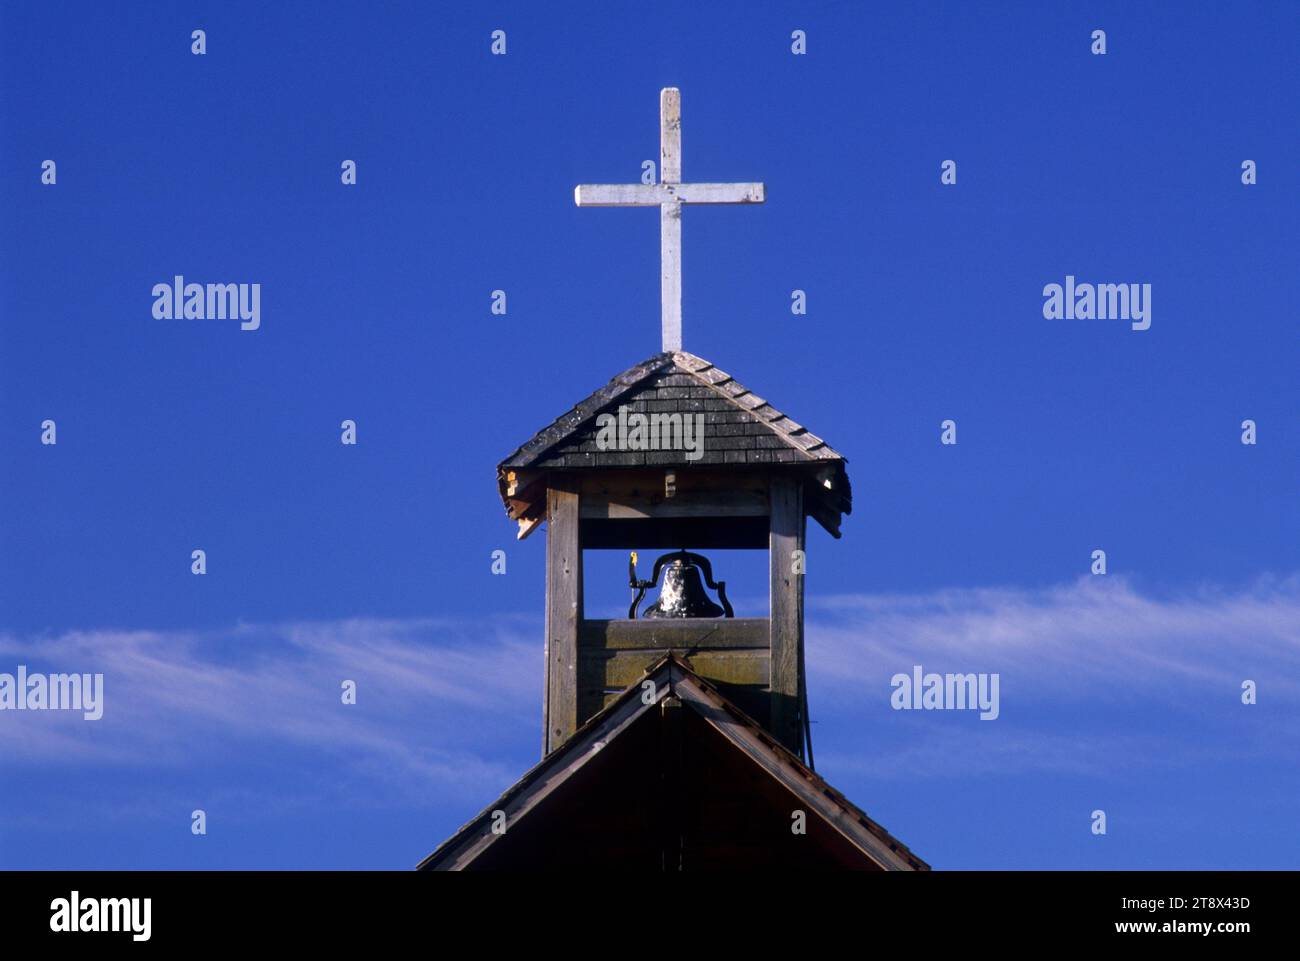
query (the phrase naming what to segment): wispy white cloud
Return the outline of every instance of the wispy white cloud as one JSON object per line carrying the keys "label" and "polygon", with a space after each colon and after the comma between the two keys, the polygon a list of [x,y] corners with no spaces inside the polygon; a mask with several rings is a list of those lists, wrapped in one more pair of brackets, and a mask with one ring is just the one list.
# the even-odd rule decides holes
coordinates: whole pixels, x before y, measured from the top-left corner
{"label": "wispy white cloud", "polygon": [[915,595],[886,594],[829,597],[810,607],[808,654],[812,670],[829,684],[856,684],[921,663],[934,670],[1001,671],[1033,680],[1032,693],[1055,697],[1071,693],[1090,699],[1102,692],[1140,692],[1144,698],[1162,687],[1234,685],[1260,671],[1269,675],[1272,695],[1300,695],[1300,575],[1265,579],[1235,592],[1207,586],[1191,593],[1165,598],[1142,594],[1121,577],[1106,574],[1041,589],[1000,588],[954,589]]}
{"label": "wispy white cloud", "polygon": [[[0,712],[0,750],[8,764],[167,767],[235,762],[271,745],[329,756],[329,768],[339,776],[362,776],[387,782],[401,796],[435,788],[439,796],[470,794],[485,800],[520,773],[501,745],[525,741],[539,724],[541,662],[539,632],[533,619],[501,616],[472,621],[355,619],[337,622],[242,625],[223,631],[77,631],[33,637],[0,635],[0,671],[12,672],[20,662],[30,670],[104,674],[104,717],[86,722],[77,711]],[[357,683],[357,705],[343,705],[340,685],[345,678]]]}
{"label": "wispy white cloud", "polygon": [[[1234,750],[1295,750],[1300,737],[1300,577],[1264,580],[1237,591],[1208,588],[1168,598],[1144,594],[1120,578],[1106,575],[1041,589],[994,588],[810,598],[807,645],[815,736],[829,743],[819,758],[842,770],[883,777],[976,774],[1015,769],[1078,773],[1114,765],[1116,757],[1192,759],[1220,749],[1204,740],[1177,744],[1158,725],[1161,710],[1211,703],[1232,710],[1244,677],[1259,682],[1261,704],[1289,704],[1285,720],[1271,710],[1270,742],[1239,738]],[[237,761],[275,747],[295,758],[304,772],[327,769],[334,780],[366,783],[366,797],[455,797],[483,804],[522,773],[539,735],[542,666],[540,626],[532,617],[493,615],[471,620],[421,619],[237,625],[225,631],[79,631],[24,637],[0,633],[0,672],[24,662],[30,669],[105,674],[105,718],[89,723],[74,712],[0,713],[0,751],[7,765],[172,768]],[[993,722],[930,712],[903,717],[889,709],[889,677],[917,663],[932,671],[1000,672],[1003,717]],[[1097,719],[1108,709],[1157,702],[1164,706],[1099,736]],[[358,682],[358,705],[340,704],[341,680]]]}
{"label": "wispy white cloud", "polygon": [[[1009,588],[948,589],[926,594],[886,594],[827,597],[810,603],[807,646],[813,716],[837,734],[818,759],[840,772],[884,779],[936,776],[962,777],[1018,771],[1084,775],[1175,765],[1203,765],[1231,757],[1296,755],[1300,742],[1300,576],[1265,578],[1235,591],[1209,586],[1171,596],[1142,593],[1125,579],[1108,574],[1039,589]],[[956,712],[895,712],[889,707],[890,677],[920,664],[926,671],[1000,674],[1002,717],[989,723]],[[1256,681],[1260,705],[1241,705],[1241,683]]]}

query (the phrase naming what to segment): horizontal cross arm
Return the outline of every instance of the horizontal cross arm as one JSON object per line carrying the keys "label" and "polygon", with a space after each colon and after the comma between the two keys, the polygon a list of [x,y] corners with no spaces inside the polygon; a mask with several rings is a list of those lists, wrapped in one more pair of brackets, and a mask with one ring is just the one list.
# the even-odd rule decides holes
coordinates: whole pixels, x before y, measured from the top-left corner
{"label": "horizontal cross arm", "polygon": [[583,184],[575,187],[575,203],[579,206],[657,206],[676,202],[690,204],[751,204],[765,202],[765,185],[761,183],[661,183],[657,184]]}

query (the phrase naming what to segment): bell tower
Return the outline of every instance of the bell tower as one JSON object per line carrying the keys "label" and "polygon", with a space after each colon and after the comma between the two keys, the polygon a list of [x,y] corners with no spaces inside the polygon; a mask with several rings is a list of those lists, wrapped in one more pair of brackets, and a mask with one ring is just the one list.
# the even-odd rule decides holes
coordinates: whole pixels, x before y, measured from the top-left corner
{"label": "bell tower", "polygon": [[[835,537],[852,500],[843,456],[716,365],[681,349],[681,249],[683,208],[699,204],[764,202],[763,183],[682,183],[680,94],[672,87],[661,92],[661,182],[654,184],[580,185],[574,195],[578,205],[659,207],[663,351],[619,374],[531,438],[497,466],[499,492],[521,540],[546,527],[545,669],[542,761],[419,863],[420,870],[734,871],[927,870],[929,866],[813,771],[804,652],[805,534],[809,517]],[[627,617],[591,618],[584,603],[584,551],[628,551]],[[727,589],[739,597],[762,595],[762,583],[729,583],[707,556],[718,549],[765,552],[768,602],[763,616],[736,616]],[[790,830],[795,813],[805,817],[806,832]]]}
{"label": "bell tower", "polygon": [[[499,491],[522,539],[545,523],[547,530],[544,750],[548,755],[669,651],[687,658],[693,669],[797,756],[810,760],[803,640],[806,519],[810,516],[838,538],[841,515],[852,509],[845,460],[824,442],[709,362],[680,351],[660,354],[624,372],[532,438],[498,466]],[[583,551],[591,549],[668,550],[642,579],[630,563],[629,618],[587,619],[583,599]],[[732,617],[726,595],[698,551],[743,549],[767,551],[769,607],[766,617]],[[637,605],[661,592],[647,611]]]}
{"label": "bell tower", "polygon": [[[523,539],[545,521],[547,541],[544,755],[551,753],[662,656],[675,651],[792,752],[811,762],[803,650],[805,520],[810,515],[838,538],[840,517],[852,507],[844,459],[821,440],[710,363],[682,350],[681,257],[683,208],[690,205],[762,204],[767,196],[763,183],[683,183],[681,97],[676,87],[660,94],[660,182],[652,184],[585,184],[574,188],[576,205],[659,207],[661,239],[662,353],[624,372],[552,423],[497,466],[502,498]],[[633,554],[629,587],[643,593],[664,579],[663,594],[640,619],[635,600],[625,620],[587,620],[583,600],[583,550],[594,549],[678,549],[677,556],[656,561],[649,581],[638,579]],[[724,592],[716,604],[702,593],[712,574],[697,549],[755,549],[769,552],[769,616],[733,618]]]}

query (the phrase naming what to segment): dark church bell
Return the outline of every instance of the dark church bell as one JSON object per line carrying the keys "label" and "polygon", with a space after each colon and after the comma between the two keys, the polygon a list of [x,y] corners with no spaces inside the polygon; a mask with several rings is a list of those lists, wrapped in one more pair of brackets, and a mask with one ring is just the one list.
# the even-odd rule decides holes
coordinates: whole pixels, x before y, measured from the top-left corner
{"label": "dark church bell", "polygon": [[[683,550],[660,556],[655,562],[650,580],[638,580],[636,571],[637,553],[631,552],[629,564],[630,586],[636,593],[629,610],[629,619],[638,618],[637,610],[648,588],[657,586],[662,572],[663,582],[658,600],[640,615],[645,618],[694,618],[735,617],[725,592],[725,581],[713,581],[711,564],[705,556]],[[721,606],[713,602],[705,590],[705,584],[717,593]]]}

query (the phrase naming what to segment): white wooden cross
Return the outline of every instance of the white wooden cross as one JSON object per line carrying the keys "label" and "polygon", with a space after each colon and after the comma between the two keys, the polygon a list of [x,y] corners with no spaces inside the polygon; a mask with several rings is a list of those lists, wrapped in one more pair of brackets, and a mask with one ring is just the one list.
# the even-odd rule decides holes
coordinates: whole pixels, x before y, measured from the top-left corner
{"label": "white wooden cross", "polygon": [[660,182],[656,184],[583,184],[575,187],[575,203],[579,206],[658,206],[660,210],[661,232],[661,286],[663,351],[681,351],[681,209],[683,204],[764,203],[765,197],[764,183],[682,183],[680,90],[670,87],[661,90],[660,105],[661,141]]}

